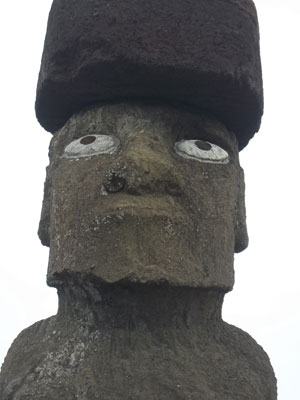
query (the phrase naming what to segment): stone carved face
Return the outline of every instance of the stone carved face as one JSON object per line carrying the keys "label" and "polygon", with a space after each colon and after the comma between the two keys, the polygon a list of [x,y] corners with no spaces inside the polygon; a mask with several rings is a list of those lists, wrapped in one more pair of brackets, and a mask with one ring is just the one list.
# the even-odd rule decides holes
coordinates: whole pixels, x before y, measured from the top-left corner
{"label": "stone carved face", "polygon": [[234,251],[242,251],[247,245],[247,236],[245,220],[243,172],[239,165],[237,139],[220,123],[211,118],[167,107],[119,105],[96,107],[73,116],[53,137],[50,148],[50,164],[48,168],[42,215],[39,232],[42,242],[50,247],[48,283],[54,286],[61,284],[65,273],[77,273],[91,275],[105,282],[167,282],[173,285],[209,288],[215,287],[230,291],[234,282],[233,263]]}

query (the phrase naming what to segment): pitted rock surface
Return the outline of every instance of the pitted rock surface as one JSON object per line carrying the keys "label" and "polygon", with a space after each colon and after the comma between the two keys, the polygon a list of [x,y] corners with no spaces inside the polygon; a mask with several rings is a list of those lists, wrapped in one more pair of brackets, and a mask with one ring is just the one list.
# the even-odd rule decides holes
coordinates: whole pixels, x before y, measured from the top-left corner
{"label": "pitted rock surface", "polygon": [[[94,106],[72,116],[60,131],[53,136],[50,148],[50,164],[47,170],[44,203],[40,227],[40,237],[43,243],[50,246],[48,284],[54,287],[61,274],[67,271],[80,272],[93,275],[108,283],[128,281],[137,283],[166,282],[173,286],[216,288],[227,291],[231,290],[234,282],[233,263],[234,250],[238,252],[244,250],[248,243],[245,215],[243,172],[239,164],[239,155],[236,137],[222,123],[204,114],[191,113],[176,107],[123,104]],[[228,156],[227,162],[223,164],[182,157],[176,150],[176,144],[183,142],[194,146],[198,139],[212,143]],[[98,154],[99,148],[94,147],[95,155],[91,154],[89,145],[79,144],[87,138],[94,139],[91,146],[95,146],[99,132],[117,143],[114,153]],[[70,156],[70,150],[73,146],[76,150],[74,156]],[[202,150],[204,157],[210,151]]]}
{"label": "pitted rock surface", "polygon": [[37,91],[36,107],[37,117],[44,128],[52,132],[62,127],[71,115],[86,106],[94,103],[130,100],[158,101],[184,103],[196,109],[208,110],[238,135],[240,148],[244,147],[259,128],[263,107],[263,101],[258,27],[256,11],[252,0],[153,0],[149,1],[131,0],[113,0],[108,2],[103,0],[54,0],[50,14]]}
{"label": "pitted rock surface", "polygon": [[65,287],[60,290],[60,310],[57,316],[37,323],[22,332],[15,341],[7,356],[0,382],[0,400],[122,400],[276,400],[276,382],[267,356],[262,349],[249,335],[239,329],[225,323],[220,318],[222,295],[211,292],[205,293],[197,290],[162,287],[110,287],[108,291],[100,290],[98,296],[91,292],[92,281],[75,282],[72,290]]}
{"label": "pitted rock surface", "polygon": [[55,133],[51,143],[39,233],[42,243],[50,247],[47,282],[58,289],[59,306],[57,315],[37,323],[21,332],[12,345],[3,364],[0,377],[0,400],[277,400],[276,379],[268,358],[262,348],[246,333],[223,322],[221,316],[224,294],[233,288],[234,279],[233,262],[234,253],[244,250],[248,243],[244,197],[244,179],[237,151],[244,147],[259,127],[263,106],[258,24],[252,0],[54,0],[50,14],[37,91],[36,110],[39,121],[48,130]]}

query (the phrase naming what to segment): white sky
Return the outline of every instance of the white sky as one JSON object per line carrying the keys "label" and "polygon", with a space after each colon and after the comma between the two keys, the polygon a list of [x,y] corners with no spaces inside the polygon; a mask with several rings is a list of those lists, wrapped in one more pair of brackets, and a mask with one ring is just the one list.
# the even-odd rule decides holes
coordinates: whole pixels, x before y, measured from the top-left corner
{"label": "white sky", "polygon": [[[241,162],[246,174],[246,198],[250,244],[248,250],[235,258],[236,282],[234,291],[226,296],[223,314],[225,320],[247,331],[262,345],[269,355],[277,376],[280,400],[295,400],[300,398],[299,375],[300,353],[299,281],[300,275],[300,265],[298,253],[300,213],[299,177],[300,131],[298,119],[299,114],[300,66],[299,44],[300,34],[300,4],[298,0],[255,0],[260,20],[262,61],[263,65],[265,94],[265,113],[260,131],[241,154]],[[0,180],[1,184],[0,231],[1,254],[0,275],[0,311],[1,325],[0,358],[1,363],[12,341],[22,329],[56,312],[57,298],[55,290],[47,287],[45,281],[47,266],[48,250],[40,244],[36,234],[40,213],[50,134],[44,131],[36,121],[34,111],[35,91],[48,13],[52,0],[2,0],[0,8],[1,72],[1,135]]]}

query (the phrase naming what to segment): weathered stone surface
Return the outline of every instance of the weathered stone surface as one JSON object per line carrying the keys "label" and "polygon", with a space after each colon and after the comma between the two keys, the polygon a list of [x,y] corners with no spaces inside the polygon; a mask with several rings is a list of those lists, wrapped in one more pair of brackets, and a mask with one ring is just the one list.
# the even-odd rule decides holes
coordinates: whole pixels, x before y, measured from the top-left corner
{"label": "weathered stone surface", "polygon": [[[78,272],[85,275],[91,274],[108,283],[123,282],[167,282],[171,285],[210,288],[219,288],[226,291],[231,290],[234,282],[233,263],[234,250],[241,251],[248,245],[245,217],[243,172],[239,164],[236,138],[224,126],[213,118],[170,107],[121,104],[93,108],[73,116],[61,130],[54,135],[50,148],[50,157],[40,231],[40,236],[44,244],[50,245],[50,255],[48,273],[48,284],[55,286],[59,284],[66,271]],[[228,155],[227,163],[218,163],[218,159],[203,160],[186,158],[176,153],[175,144],[183,141],[197,149],[192,140],[199,139],[226,151]],[[116,145],[115,153],[97,154],[97,134],[105,135],[98,138],[114,138]],[[93,141],[90,145],[81,142],[82,138]],[[208,150],[202,150],[201,155],[210,154]],[[91,155],[94,147],[96,153]]]}
{"label": "weathered stone surface", "polygon": [[202,291],[198,289],[176,288],[143,285],[123,287],[118,286],[100,287],[93,281],[75,281],[75,275],[69,277],[69,285],[59,288],[60,306],[57,316],[37,323],[21,333],[15,341],[6,358],[0,381],[0,396],[2,400],[104,400],[264,400],[276,400],[276,382],[267,355],[248,334],[223,322],[220,317],[220,313],[223,295],[214,291]]}
{"label": "weathered stone surface", "polygon": [[149,1],[131,0],[54,0],[50,14],[37,91],[36,110],[38,119],[44,128],[52,132],[62,127],[71,115],[90,104],[131,99],[186,103],[198,110],[208,110],[235,132],[238,138],[240,148],[244,147],[259,127],[263,108],[263,103],[258,26],[256,12],[252,0],[153,0]]}
{"label": "weathered stone surface", "polygon": [[0,400],[276,400],[276,380],[267,356],[249,335],[223,322],[221,316],[223,297],[234,286],[233,255],[246,247],[248,242],[245,217],[243,172],[239,164],[238,152],[258,129],[262,112],[262,89],[256,12],[252,0],[152,0],[147,2],[138,0],[54,0],[50,15],[37,92],[36,111],[41,124],[55,134],[50,147],[50,164],[48,168],[39,234],[43,244],[50,246],[48,284],[58,288],[59,308],[57,315],[30,327],[20,334],[8,352],[0,377]]}

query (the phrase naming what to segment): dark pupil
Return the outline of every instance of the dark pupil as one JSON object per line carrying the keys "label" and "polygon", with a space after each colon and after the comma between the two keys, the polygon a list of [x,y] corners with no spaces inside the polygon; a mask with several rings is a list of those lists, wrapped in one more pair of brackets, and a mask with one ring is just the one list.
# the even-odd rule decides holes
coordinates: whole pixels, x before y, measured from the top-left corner
{"label": "dark pupil", "polygon": [[212,147],[209,143],[201,140],[199,140],[195,142],[195,145],[200,149],[206,151],[210,150]]}
{"label": "dark pupil", "polygon": [[80,142],[81,144],[86,145],[93,143],[96,139],[96,137],[94,136],[86,136],[84,137],[80,140]]}

